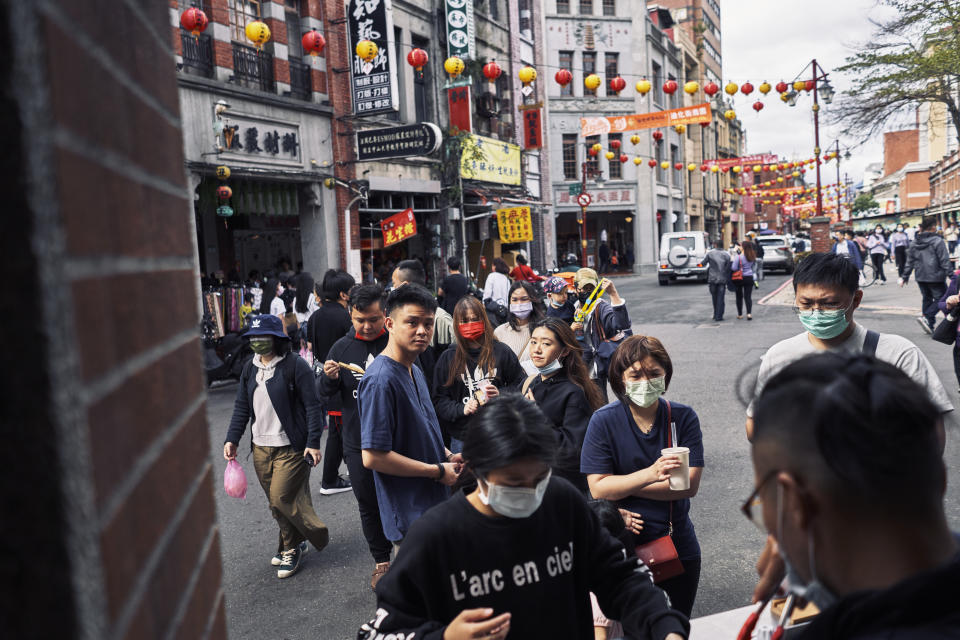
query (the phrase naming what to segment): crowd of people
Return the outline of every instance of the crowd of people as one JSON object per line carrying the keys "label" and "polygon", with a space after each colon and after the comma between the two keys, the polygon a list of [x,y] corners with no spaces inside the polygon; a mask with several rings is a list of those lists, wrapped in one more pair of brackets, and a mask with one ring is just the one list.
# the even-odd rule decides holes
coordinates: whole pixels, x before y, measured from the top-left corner
{"label": "crowd of people", "polygon": [[[252,316],[247,334],[256,356],[242,377],[223,455],[232,460],[249,425],[256,471],[280,531],[273,563],[280,579],[295,574],[309,545],[322,550],[330,535],[314,510],[308,486],[309,467],[345,458],[374,567],[370,582],[377,595],[377,614],[360,628],[360,637],[506,638],[511,637],[683,638],[687,636],[700,579],[701,551],[689,506],[702,484],[706,458],[695,398],[667,399],[675,367],[666,347],[654,336],[632,334],[627,306],[613,282],[584,267],[569,282],[553,277],[538,285],[495,268],[481,292],[471,286],[454,258],[436,296],[427,289],[419,261],[398,263],[388,293],[375,284],[355,284],[344,271],[328,271],[299,334],[270,312]],[[755,599],[764,602],[782,583],[823,610],[806,637],[856,637],[921,626],[901,603],[923,603],[925,633],[881,636],[926,638],[956,627],[957,614],[945,588],[960,576],[960,554],[944,516],[943,416],[954,409],[926,356],[905,337],[876,333],[853,320],[862,297],[856,263],[835,253],[807,255],[794,272],[795,309],[804,332],[769,348],[758,375],[756,399],[747,409],[746,430],[757,482],[743,512],[768,534]],[[746,240],[734,254],[716,250],[707,256],[712,269],[737,273],[738,315],[750,307],[756,249]],[[945,307],[960,307],[957,278]],[[325,419],[329,435],[322,455],[320,445]],[[310,358],[298,358],[296,338]],[[730,277],[709,285],[727,289]]]}

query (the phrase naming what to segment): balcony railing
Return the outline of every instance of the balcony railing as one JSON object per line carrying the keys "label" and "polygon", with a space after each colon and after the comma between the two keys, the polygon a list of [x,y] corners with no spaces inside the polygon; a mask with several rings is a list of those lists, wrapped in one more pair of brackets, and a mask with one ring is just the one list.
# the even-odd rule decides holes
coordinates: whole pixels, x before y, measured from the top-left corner
{"label": "balcony railing", "polygon": [[273,64],[273,55],[265,51],[258,51],[254,48],[239,44],[233,42],[233,61],[234,73],[233,80],[238,83],[265,91],[275,93],[276,89]]}
{"label": "balcony railing", "polygon": [[209,34],[201,34],[194,36],[185,30],[181,30],[182,56],[182,67],[186,72],[207,77],[213,77],[214,67],[212,40]]}
{"label": "balcony railing", "polygon": [[309,101],[311,98],[312,92],[311,69],[309,65],[293,60],[289,60],[290,80],[290,93],[291,97]]}

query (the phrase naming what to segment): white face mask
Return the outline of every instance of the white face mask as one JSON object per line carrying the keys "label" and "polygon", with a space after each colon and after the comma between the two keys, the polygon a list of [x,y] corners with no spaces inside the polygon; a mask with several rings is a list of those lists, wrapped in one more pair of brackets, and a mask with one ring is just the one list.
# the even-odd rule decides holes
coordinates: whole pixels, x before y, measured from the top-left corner
{"label": "white face mask", "polygon": [[559,370],[563,368],[563,366],[560,362],[558,358],[543,367],[538,367],[539,373],[545,375],[552,373]]}
{"label": "white face mask", "polygon": [[541,505],[552,471],[550,471],[544,479],[537,483],[536,488],[518,487],[508,487],[497,485],[485,480],[487,491],[478,482],[479,499],[485,505],[489,506],[498,514],[506,517],[518,519],[530,517]]}
{"label": "white face mask", "polygon": [[815,556],[813,535],[807,534],[808,544],[809,570],[811,578],[809,583],[804,583],[802,578],[791,563],[780,541],[782,537],[783,521],[782,500],[783,486],[778,484],[777,489],[777,531],[778,551],[785,564],[787,585],[788,591],[798,597],[814,603],[821,611],[829,607],[837,601],[837,596],[824,585],[818,578],[815,563]]}

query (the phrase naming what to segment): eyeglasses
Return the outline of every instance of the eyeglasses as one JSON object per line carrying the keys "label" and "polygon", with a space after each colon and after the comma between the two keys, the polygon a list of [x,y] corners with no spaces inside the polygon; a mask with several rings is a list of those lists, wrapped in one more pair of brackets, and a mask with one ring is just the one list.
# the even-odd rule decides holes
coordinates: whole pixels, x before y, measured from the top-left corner
{"label": "eyeglasses", "polygon": [[750,522],[754,524],[762,533],[768,534],[762,519],[762,506],[763,502],[760,493],[767,482],[776,474],[778,470],[771,470],[757,485],[753,491],[741,507],[741,511]]}
{"label": "eyeglasses", "polygon": [[794,312],[798,315],[816,310],[825,311],[847,311],[853,302],[852,299],[850,303],[845,303],[825,304],[817,303],[807,306],[793,305],[792,308]]}

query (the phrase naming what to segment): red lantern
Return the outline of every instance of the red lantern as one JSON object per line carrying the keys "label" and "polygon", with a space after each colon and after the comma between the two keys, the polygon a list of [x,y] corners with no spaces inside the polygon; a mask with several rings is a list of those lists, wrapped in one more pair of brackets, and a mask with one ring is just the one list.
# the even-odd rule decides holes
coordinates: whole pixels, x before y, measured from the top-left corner
{"label": "red lantern", "polygon": [[494,61],[492,60],[484,65],[482,69],[483,75],[492,83],[496,81],[502,73],[502,68]]}
{"label": "red lantern", "polygon": [[752,107],[755,111],[759,113],[764,107],[764,104],[759,100],[757,100],[752,106]]}
{"label": "red lantern", "polygon": [[789,87],[785,82],[782,81],[776,84],[775,90],[780,94],[784,93],[788,91]]}
{"label": "red lantern", "polygon": [[709,170],[709,166],[707,164],[703,164],[700,166],[700,170],[703,172],[705,172]]}
{"label": "red lantern", "polygon": [[663,85],[663,91],[669,95],[671,95],[677,90],[678,86],[677,82],[673,80],[667,80]]}
{"label": "red lantern", "polygon": [[711,81],[702,88],[705,94],[711,97],[716,94],[720,90],[717,84]]}
{"label": "red lantern", "polygon": [[[314,29],[304,34],[301,41],[303,49],[308,52],[312,56],[316,56],[322,51],[325,46],[325,38]],[[422,51],[415,48],[408,56],[408,60],[409,60],[414,51]]]}
{"label": "red lantern", "polygon": [[182,27],[193,35],[197,36],[206,29],[209,21],[205,13],[197,7],[191,7],[184,11],[180,18],[180,23]]}
{"label": "red lantern", "polygon": [[808,92],[813,90],[815,85],[815,81],[813,80],[806,80],[804,89]]}
{"label": "red lantern", "polygon": [[652,159],[648,160],[648,165],[649,167],[654,168],[657,166],[657,162],[655,159]]}
{"label": "red lantern", "polygon": [[704,121],[706,122],[700,122],[700,126],[704,128],[708,127],[711,123],[708,121]]}
{"label": "red lantern", "polygon": [[217,195],[220,200],[225,200],[229,199],[232,195],[232,189],[225,185],[221,185],[223,186],[218,187],[216,191]]}
{"label": "red lantern", "polygon": [[750,82],[746,82],[741,85],[740,90],[744,95],[748,95],[753,92],[754,88]]}
{"label": "red lantern", "polygon": [[594,148],[591,147],[588,151],[588,153],[592,156],[597,156],[598,154],[598,150]]}
{"label": "red lantern", "polygon": [[658,143],[662,140],[663,136],[663,135],[662,131],[656,130],[652,132],[652,136],[654,140]]}
{"label": "red lantern", "polygon": [[682,170],[683,168],[683,164],[679,162],[678,162],[674,164],[674,169],[678,170]]}
{"label": "red lantern", "polygon": [[407,55],[407,61],[417,72],[421,72],[423,68],[427,63],[429,58],[427,52],[419,48],[413,48]]}
{"label": "red lantern", "polygon": [[609,82],[610,89],[617,95],[626,87],[626,81],[622,77],[619,76],[612,78]]}
{"label": "red lantern", "polygon": [[728,173],[729,171],[729,167],[721,167],[721,171],[724,173]]}
{"label": "red lantern", "polygon": [[555,81],[562,87],[567,86],[572,80],[572,74],[569,70],[565,69],[560,69],[555,75]]}
{"label": "red lantern", "polygon": [[620,148],[621,146],[621,141],[617,139],[615,139],[610,141],[609,145],[612,149],[616,150]]}
{"label": "red lantern", "polygon": [[619,159],[621,163],[625,163],[628,162],[629,158],[626,154],[621,154]]}

